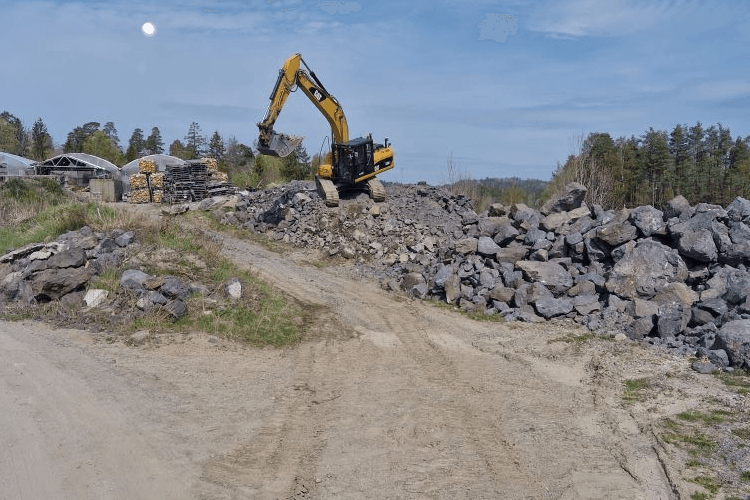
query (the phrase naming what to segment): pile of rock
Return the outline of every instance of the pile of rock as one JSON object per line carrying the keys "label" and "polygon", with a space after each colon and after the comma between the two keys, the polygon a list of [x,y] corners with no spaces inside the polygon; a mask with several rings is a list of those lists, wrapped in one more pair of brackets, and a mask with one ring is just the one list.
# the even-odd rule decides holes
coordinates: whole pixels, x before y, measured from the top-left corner
{"label": "pile of rock", "polygon": [[565,317],[598,332],[623,332],[629,337],[708,357],[715,366],[750,366],[750,275],[746,267],[750,261],[750,201],[738,198],[725,208],[703,203],[693,207],[682,197],[674,198],[661,211],[651,206],[615,211],[582,204],[587,188],[574,183],[538,211],[519,203],[510,207],[495,205],[479,216],[467,198],[429,186],[389,186],[387,203],[375,204],[364,195],[342,200],[338,208],[327,208],[309,183],[297,182],[261,192],[242,193],[234,211],[223,215],[223,222],[269,233],[271,237],[296,246],[318,248],[328,253],[356,260],[388,288],[404,290],[415,297],[442,299],[467,311],[503,315],[507,320],[540,321]]}
{"label": "pile of rock", "polygon": [[0,256],[0,306],[4,302],[31,305],[60,300],[64,305],[109,308],[115,316],[126,313],[133,318],[158,310],[176,318],[183,316],[187,311],[185,299],[193,293],[209,294],[208,288],[200,283],[187,284],[173,276],[151,276],[135,268],[125,270],[119,277],[120,293],[113,296],[106,290],[90,287],[90,281],[108,269],[118,269],[137,259],[140,247],[131,231],[115,230],[109,233],[95,232],[88,227],[84,227],[79,230],[65,233],[53,242],[28,245]]}

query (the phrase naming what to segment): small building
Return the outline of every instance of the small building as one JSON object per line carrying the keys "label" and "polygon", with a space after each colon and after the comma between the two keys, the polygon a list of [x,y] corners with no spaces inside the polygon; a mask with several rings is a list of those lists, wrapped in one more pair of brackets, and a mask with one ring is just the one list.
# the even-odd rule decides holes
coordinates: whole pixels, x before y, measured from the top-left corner
{"label": "small building", "polygon": [[39,162],[22,157],[10,153],[0,152],[0,182],[3,182],[9,178],[30,175],[34,175],[36,172],[36,166]]}
{"label": "small building", "polygon": [[36,168],[38,175],[53,175],[65,177],[67,182],[80,186],[87,186],[91,179],[112,179],[117,183],[121,182],[120,170],[117,166],[102,158],[93,155],[82,153],[65,153],[41,162]]}

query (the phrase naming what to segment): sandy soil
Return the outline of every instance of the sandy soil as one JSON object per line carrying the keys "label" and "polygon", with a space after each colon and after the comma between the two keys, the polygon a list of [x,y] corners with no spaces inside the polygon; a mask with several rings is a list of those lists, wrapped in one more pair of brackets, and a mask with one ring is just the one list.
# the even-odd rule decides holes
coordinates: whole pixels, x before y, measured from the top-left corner
{"label": "sandy soil", "polygon": [[[692,373],[688,361],[625,341],[599,340],[572,342],[573,337],[587,332],[563,325],[529,325],[476,322],[447,309],[388,293],[337,268],[318,268],[310,264],[316,258],[300,253],[281,256],[242,240],[226,237],[223,253],[322,314],[307,341],[286,349],[257,349],[201,334],[156,336],[139,347],[105,340],[106,334],[49,328],[41,323],[0,323],[0,499],[434,499],[677,499],[698,488],[683,479],[651,429],[655,420],[700,405],[706,396],[725,390],[713,378]],[[623,380],[645,376],[664,385],[657,398],[635,403],[622,402]]]}

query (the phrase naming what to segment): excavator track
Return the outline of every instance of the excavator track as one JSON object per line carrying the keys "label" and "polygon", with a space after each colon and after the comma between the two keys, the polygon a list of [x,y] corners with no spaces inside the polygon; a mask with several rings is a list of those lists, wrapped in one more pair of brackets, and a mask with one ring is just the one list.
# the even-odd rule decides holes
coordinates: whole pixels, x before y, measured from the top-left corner
{"label": "excavator track", "polygon": [[337,188],[332,181],[318,177],[316,177],[316,184],[319,195],[324,199],[327,206],[330,207],[337,207],[339,204],[339,197]]}
{"label": "excavator track", "polygon": [[370,197],[373,201],[378,202],[383,202],[386,197],[386,191],[384,185],[378,180],[374,178],[367,181],[367,185]]}

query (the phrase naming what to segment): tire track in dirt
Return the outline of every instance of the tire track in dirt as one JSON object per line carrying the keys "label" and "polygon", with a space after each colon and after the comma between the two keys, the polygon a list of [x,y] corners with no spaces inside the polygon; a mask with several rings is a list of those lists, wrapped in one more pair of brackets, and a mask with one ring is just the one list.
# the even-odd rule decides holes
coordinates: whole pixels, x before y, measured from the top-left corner
{"label": "tire track in dirt", "polygon": [[[482,324],[393,294],[387,295],[371,284],[355,282],[335,270],[322,270],[304,266],[240,240],[226,238],[223,253],[305,303],[328,307],[343,325],[359,333],[357,339],[328,341],[301,348],[315,357],[316,363],[300,364],[310,371],[297,373],[311,384],[341,394],[319,414],[297,413],[288,429],[305,425],[305,418],[318,418],[313,425],[325,429],[319,436],[304,439],[302,454],[318,463],[316,467],[307,462],[304,467],[305,494],[312,498],[514,498],[673,498],[665,477],[649,467],[657,461],[648,437],[633,431],[634,424],[626,414],[612,412],[596,405],[590,377],[586,375],[585,357],[577,361],[564,353],[564,346],[557,349],[566,362],[545,360],[529,351],[529,344],[539,351],[555,349],[546,345],[549,327],[523,328],[514,334],[504,326]],[[478,349],[474,347],[507,336],[513,339],[510,347]],[[622,426],[629,432],[612,432]]]}

